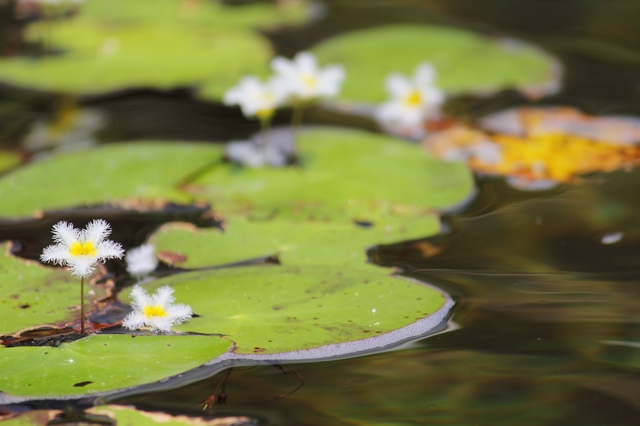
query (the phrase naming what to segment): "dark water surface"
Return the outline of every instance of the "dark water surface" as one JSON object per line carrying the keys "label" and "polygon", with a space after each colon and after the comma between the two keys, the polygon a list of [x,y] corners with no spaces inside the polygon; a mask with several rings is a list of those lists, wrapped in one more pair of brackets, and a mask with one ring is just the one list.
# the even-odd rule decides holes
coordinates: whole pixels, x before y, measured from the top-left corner
{"label": "dark water surface", "polygon": [[[235,368],[226,383],[227,402],[207,412],[213,415],[247,414],[267,425],[640,425],[640,170],[585,176],[581,183],[538,192],[522,192],[510,188],[500,179],[478,177],[478,193],[467,206],[443,216],[443,234],[422,240],[369,249],[370,260],[378,265],[402,267],[406,274],[447,290],[457,302],[447,330],[386,352],[334,361],[291,365],[304,379],[304,387],[284,398],[273,399],[296,388],[301,381],[293,372],[268,366]],[[514,35],[542,45],[560,57],[567,68],[564,91],[539,103],[573,105],[598,114],[640,114],[640,5],[637,1],[605,0],[528,1],[522,0],[335,0],[325,2],[325,17],[303,29],[282,30],[269,34],[279,52],[289,55],[333,34],[386,23],[415,22],[461,25],[494,34]],[[255,130],[254,124],[243,120],[235,111],[191,100],[186,92],[163,93],[134,91],[83,102],[108,109],[115,117],[103,140],[151,138],[224,139],[246,136]],[[111,403],[132,404],[142,409],[189,415],[203,415],[198,404],[212,392],[223,373],[174,390],[110,399]],[[3,89],[0,101],[16,103],[17,108],[0,113],[0,140],[12,144],[20,132],[8,118],[20,117],[26,121],[48,112],[49,102],[44,95],[36,100]],[[452,102],[464,114],[474,115],[527,102],[515,94],[502,94],[489,99],[462,99]],[[30,226],[49,226],[40,222],[21,228],[0,228],[0,233],[21,233],[28,257]],[[130,237],[140,239],[165,219],[145,218],[148,229]],[[60,408],[83,403],[39,402],[34,407]],[[316,122],[339,122],[339,118],[318,115]],[[370,127],[369,123],[357,122],[358,127]]]}

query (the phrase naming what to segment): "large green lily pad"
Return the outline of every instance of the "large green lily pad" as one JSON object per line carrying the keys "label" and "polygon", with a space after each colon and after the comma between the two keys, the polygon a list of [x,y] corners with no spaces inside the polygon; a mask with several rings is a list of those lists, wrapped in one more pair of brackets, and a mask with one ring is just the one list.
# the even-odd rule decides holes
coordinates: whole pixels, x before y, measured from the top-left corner
{"label": "large green lily pad", "polygon": [[[376,267],[346,268],[326,266],[262,266],[191,272],[158,280],[144,287],[151,291],[164,284],[173,287],[177,301],[188,304],[199,317],[175,327],[174,330],[212,334],[222,333],[235,343],[234,353],[244,355],[272,355],[272,359],[278,359],[278,353],[316,349],[315,358],[337,355],[327,346],[356,342],[347,352],[358,352],[357,341],[395,331],[430,316],[446,306],[449,299],[438,290],[413,282],[388,275]],[[379,346],[391,344],[389,340],[381,339]],[[128,292],[124,292],[121,298],[126,301]],[[363,344],[360,350],[372,348]],[[437,325],[443,314],[431,327]]]}
{"label": "large green lily pad", "polygon": [[388,137],[357,131],[330,129],[304,132],[299,139],[302,167],[252,169],[240,168],[220,161],[193,184],[182,190],[178,186],[187,176],[222,157],[221,149],[217,146],[192,143],[156,143],[114,144],[82,152],[64,154],[25,166],[0,178],[0,217],[9,218],[30,215],[37,211],[106,203],[121,203],[132,199],[163,200],[176,202],[205,201],[213,204],[215,210],[226,216],[241,215],[264,219],[276,216],[295,220],[340,221],[364,220],[381,223],[425,215],[435,208],[442,208],[462,201],[471,191],[473,184],[471,175],[464,165],[447,163],[432,158],[417,146]]}
{"label": "large green lily pad", "polygon": [[107,145],[94,150],[64,154],[28,165],[2,177],[0,181],[0,217],[8,218],[31,215],[40,210],[60,209],[66,207],[119,202],[138,198],[179,202],[187,202],[192,198],[177,189],[178,183],[191,172],[222,156],[221,149],[214,145],[187,143],[137,143]]}
{"label": "large green lily pad", "polygon": [[499,41],[465,30],[433,26],[393,25],[349,33],[327,40],[312,49],[322,63],[340,63],[346,68],[347,76],[340,98],[344,100],[364,102],[381,102],[387,98],[384,82],[387,75],[396,71],[411,77],[420,62],[431,62],[438,71],[436,84],[449,93],[482,93],[508,88],[540,88],[555,81],[558,67],[556,60],[539,49],[523,43]]}
{"label": "large green lily pad", "polygon": [[296,222],[284,220],[274,220],[253,222],[245,219],[233,217],[225,221],[224,231],[217,229],[195,229],[172,225],[167,226],[152,237],[158,251],[169,251],[187,255],[187,260],[179,266],[191,268],[205,267],[276,255],[284,265],[324,265],[357,267],[365,265],[366,261],[365,249],[375,244],[390,243],[415,239],[432,235],[439,231],[439,222],[433,214],[417,218],[401,218],[392,223],[387,217],[384,222],[365,227],[350,223]]}
{"label": "large green lily pad", "polygon": [[45,397],[56,398],[107,392],[157,381],[192,369],[228,351],[231,346],[231,341],[215,336],[146,336],[114,335],[95,335],[56,347],[23,347],[5,348],[0,346],[0,390],[14,398]]}
{"label": "large green lily pad", "polygon": [[471,174],[464,166],[439,161],[420,152],[417,146],[388,137],[359,131],[336,129],[319,129],[301,133],[298,143],[302,167],[255,169],[227,167],[214,168],[187,189],[196,196],[213,203],[214,209],[225,215],[245,215],[255,218],[285,217],[298,220],[327,221],[376,220],[393,215],[415,216],[462,201],[470,192],[473,186]]}
{"label": "large green lily pad", "polygon": [[117,390],[154,382],[179,374],[203,364],[230,358],[285,359],[315,359],[363,351],[385,346],[422,334],[442,321],[452,303],[443,293],[430,287],[383,274],[374,266],[355,269],[335,267],[305,266],[300,267],[267,266],[263,267],[244,267],[182,274],[158,280],[146,286],[149,291],[164,285],[173,286],[177,301],[190,305],[199,316],[173,329],[177,331],[190,331],[209,334],[224,334],[225,338],[197,335],[161,336],[95,335],[56,347],[28,347],[0,348],[0,391],[6,393],[5,401],[20,399],[74,397]]}
{"label": "large green lily pad", "polygon": [[[80,281],[61,268],[56,269],[48,268],[40,265],[35,262],[20,260],[6,254],[7,250],[7,244],[0,244],[0,313],[0,335],[7,334],[13,334],[24,329],[45,325],[60,325],[74,321],[79,315]],[[88,295],[85,301],[87,310],[92,301],[102,298],[106,295],[105,285],[91,286],[87,290]]]}
{"label": "large green lily pad", "polygon": [[251,28],[255,26],[271,26],[283,23],[293,23],[305,20],[307,6],[305,2],[298,2],[288,6],[261,4],[238,7],[226,7],[215,1],[202,1],[197,9],[189,10],[181,0],[92,0],[84,3],[76,17],[54,23],[40,22],[29,26],[27,36],[28,41],[38,41],[43,34],[51,34],[50,44],[61,53],[40,58],[14,57],[0,59],[0,81],[31,88],[77,94],[92,94],[132,87],[146,87],[169,88],[187,85],[199,85],[204,96],[218,98],[244,74],[268,75],[272,50],[267,40]]}

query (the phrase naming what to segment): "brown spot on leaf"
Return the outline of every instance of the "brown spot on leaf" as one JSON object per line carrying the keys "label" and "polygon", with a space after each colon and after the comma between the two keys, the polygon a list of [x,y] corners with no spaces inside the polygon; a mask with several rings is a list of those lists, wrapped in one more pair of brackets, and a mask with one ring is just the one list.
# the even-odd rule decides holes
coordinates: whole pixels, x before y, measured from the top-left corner
{"label": "brown spot on leaf", "polygon": [[187,256],[183,254],[169,251],[161,251],[157,253],[157,257],[162,261],[170,266],[178,264],[183,263],[187,260]]}

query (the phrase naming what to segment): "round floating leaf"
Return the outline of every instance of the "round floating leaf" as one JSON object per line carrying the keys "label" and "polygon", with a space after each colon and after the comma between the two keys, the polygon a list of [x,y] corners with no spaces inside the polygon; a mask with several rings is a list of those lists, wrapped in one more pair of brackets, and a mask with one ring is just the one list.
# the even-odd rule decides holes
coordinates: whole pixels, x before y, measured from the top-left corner
{"label": "round floating leaf", "polygon": [[56,347],[28,347],[0,348],[0,390],[10,397],[41,398],[55,398],[85,395],[111,391],[150,383],[185,372],[227,352],[231,346],[231,341],[214,336],[142,336],[118,335],[95,335]]}
{"label": "round floating leaf", "polygon": [[241,168],[220,161],[205,175],[183,191],[177,187],[187,176],[222,157],[221,148],[211,145],[180,143],[155,143],[113,144],[88,151],[65,154],[28,165],[0,178],[0,217],[14,217],[28,215],[40,210],[123,201],[133,198],[184,202],[196,199],[213,203],[215,210],[226,215],[247,215],[261,218],[276,216],[299,220],[340,221],[398,221],[400,217],[419,217],[434,208],[440,208],[462,201],[470,192],[473,185],[470,172],[463,165],[445,163],[432,158],[417,146],[387,137],[363,132],[332,129],[307,131],[301,135],[299,147],[302,163],[301,167],[251,169]]}
{"label": "round floating leaf", "polygon": [[507,88],[540,88],[544,92],[544,85],[554,86],[558,65],[552,57],[536,48],[519,42],[494,40],[469,31],[444,27],[403,25],[377,28],[348,33],[325,41],[313,49],[322,64],[340,63],[346,68],[347,76],[341,96],[343,100],[366,102],[381,102],[387,98],[384,82],[388,74],[395,72],[412,75],[420,62],[431,62],[438,71],[436,85],[451,93],[480,93]]}
{"label": "round floating leaf", "polygon": [[40,41],[43,34],[52,37],[48,41],[59,53],[41,58],[13,57],[0,59],[0,81],[42,90],[61,91],[77,94],[92,94],[132,87],[148,87],[169,88],[187,85],[200,85],[206,96],[218,98],[244,74],[269,74],[268,63],[272,56],[271,48],[267,40],[249,27],[256,25],[266,26],[289,22],[299,22],[305,19],[306,4],[296,2],[293,6],[281,7],[266,4],[232,8],[213,1],[202,2],[194,11],[184,7],[188,2],[177,0],[93,0],[84,3],[75,17],[54,23],[43,21],[29,26],[28,40],[32,42]]}
{"label": "round floating leaf", "polygon": [[394,223],[387,218],[384,222],[359,225],[352,223],[295,222],[279,220],[253,222],[238,218],[226,219],[224,232],[218,229],[187,229],[170,225],[154,235],[153,241],[158,251],[176,252],[187,256],[187,260],[179,266],[193,268],[230,263],[274,255],[285,265],[311,265],[364,266],[366,261],[365,249],[375,244],[387,243],[424,237],[437,233],[440,224],[434,215],[417,218],[403,218]]}
{"label": "round floating leaf", "polygon": [[[35,262],[20,260],[5,254],[8,246],[4,243],[0,248],[0,292],[0,335],[13,334],[24,329],[45,325],[61,325],[73,321],[79,317],[80,281],[61,268],[48,268],[40,265]],[[105,286],[91,286],[85,303],[88,310],[91,300],[98,300],[106,295]]]}
{"label": "round floating leaf", "polygon": [[191,172],[221,156],[221,149],[213,145],[178,143],[137,143],[133,144],[115,144],[88,151],[64,154],[28,165],[0,179],[0,217],[13,217],[30,215],[39,210],[58,209],[71,206],[111,203],[133,198],[156,199],[178,202],[189,202],[190,198],[176,188],[179,182]]}
{"label": "round floating leaf", "polygon": [[[430,316],[444,307],[448,300],[440,291],[420,284],[381,273],[377,267],[347,268],[319,266],[266,266],[262,267],[243,267],[201,272],[193,272],[158,280],[145,287],[150,291],[167,284],[175,290],[176,300],[191,306],[198,317],[173,328],[180,331],[223,334],[235,343],[234,353],[246,355],[263,355],[320,348],[324,346],[356,341],[377,336],[384,339],[384,335]],[[382,340],[380,346],[391,344],[388,340]],[[326,357],[334,355],[328,350],[322,354]],[[127,292],[121,297],[126,300]],[[316,358],[322,357],[318,351]]]}
{"label": "round floating leaf", "polygon": [[301,156],[301,167],[251,169],[223,166],[214,168],[187,189],[194,194],[213,203],[214,209],[226,215],[239,214],[265,218],[284,217],[302,220],[328,221],[335,220],[350,221],[355,220],[374,221],[394,214],[415,216],[462,201],[473,187],[471,175],[463,165],[440,162],[423,153],[417,145],[401,142],[389,137],[351,130],[333,129],[318,129],[301,133],[297,146]]}

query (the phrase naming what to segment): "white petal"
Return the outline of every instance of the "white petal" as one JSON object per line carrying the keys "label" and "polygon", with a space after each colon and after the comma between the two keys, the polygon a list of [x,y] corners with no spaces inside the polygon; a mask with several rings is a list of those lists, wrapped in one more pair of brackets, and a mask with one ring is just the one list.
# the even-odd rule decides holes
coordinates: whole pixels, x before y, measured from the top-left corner
{"label": "white petal", "polygon": [[69,260],[71,257],[68,247],[62,244],[57,244],[46,247],[40,257],[43,262],[54,262],[54,264],[64,265],[68,264]]}
{"label": "white petal", "polygon": [[304,51],[299,53],[295,56],[294,61],[296,64],[300,73],[315,76],[317,69],[317,61],[315,57],[312,53],[307,51]]}
{"label": "white petal", "polygon": [[81,235],[81,231],[77,229],[74,229],[73,225],[63,221],[61,221],[54,225],[52,230],[53,234],[53,238],[56,243],[62,244],[67,246],[71,246],[75,242],[77,242]]}
{"label": "white petal", "polygon": [[280,75],[285,78],[292,79],[297,78],[297,71],[293,63],[289,59],[282,57],[277,57],[272,60],[271,64],[271,68],[275,73]]}
{"label": "white petal", "polygon": [[153,297],[153,305],[160,305],[167,311],[168,307],[175,299],[173,296],[174,291],[171,287],[167,286],[163,286],[158,289],[156,293]]}
{"label": "white petal", "polygon": [[147,292],[139,285],[135,285],[132,290],[130,294],[130,298],[133,299],[131,304],[135,311],[141,311],[145,308],[143,307],[152,305],[152,298],[148,296]]}
{"label": "white petal", "polygon": [[67,262],[69,265],[69,269],[72,275],[76,277],[87,277],[91,275],[94,269],[95,261],[92,257],[84,256],[80,256],[68,260]]}
{"label": "white petal", "polygon": [[190,306],[183,304],[178,304],[170,307],[170,309],[167,316],[171,319],[172,325],[176,325],[185,321],[189,319],[193,316],[192,310]]}
{"label": "white petal", "polygon": [[417,87],[421,88],[425,88],[433,86],[434,81],[436,73],[434,67],[430,64],[425,62],[420,64],[417,68],[415,72],[414,79]]}
{"label": "white petal", "polygon": [[97,245],[107,237],[111,233],[111,229],[109,224],[105,221],[101,219],[93,221],[89,223],[84,231],[84,241],[90,241]]}
{"label": "white petal", "polygon": [[146,318],[141,312],[137,311],[133,311],[126,316],[122,322],[122,326],[130,330],[135,330],[146,325]]}
{"label": "white petal", "polygon": [[399,98],[403,97],[413,89],[411,83],[406,79],[399,74],[392,74],[387,77],[386,82],[386,87],[388,91],[392,98]]}
{"label": "white petal", "polygon": [[105,240],[100,242],[96,247],[96,260],[102,260],[116,258],[120,259],[123,255],[124,251],[122,247],[119,243],[109,240]]}
{"label": "white petal", "polygon": [[343,67],[337,65],[328,67],[321,71],[318,78],[318,84],[317,91],[318,96],[325,96],[332,97],[337,95],[340,91],[342,82],[345,77],[345,72]]}
{"label": "white petal", "polygon": [[169,317],[153,317],[147,319],[147,323],[151,328],[151,332],[170,332],[171,330],[172,322]]}
{"label": "white petal", "polygon": [[155,248],[153,244],[144,244],[136,248],[130,250],[126,253],[125,260],[127,264],[127,270],[131,275],[138,276],[144,276],[155,270],[159,264],[158,259],[155,254]]}

